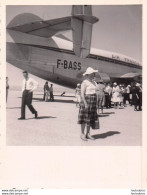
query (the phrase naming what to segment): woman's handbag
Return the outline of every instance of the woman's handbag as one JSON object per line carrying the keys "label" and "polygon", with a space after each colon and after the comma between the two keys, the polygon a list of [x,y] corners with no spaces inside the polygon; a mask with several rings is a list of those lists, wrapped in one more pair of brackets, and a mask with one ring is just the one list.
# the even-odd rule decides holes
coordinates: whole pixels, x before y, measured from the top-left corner
{"label": "woman's handbag", "polygon": [[93,123],[91,125],[92,129],[99,129],[100,128],[99,119],[98,119]]}

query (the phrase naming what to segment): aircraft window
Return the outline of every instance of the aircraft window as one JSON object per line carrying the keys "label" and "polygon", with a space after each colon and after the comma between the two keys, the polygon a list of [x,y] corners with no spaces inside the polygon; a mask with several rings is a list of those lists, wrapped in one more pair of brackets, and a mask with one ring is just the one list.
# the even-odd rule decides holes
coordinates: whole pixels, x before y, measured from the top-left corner
{"label": "aircraft window", "polygon": [[[138,68],[138,65],[125,62],[121,61],[108,58],[106,58],[101,56],[97,56],[97,59],[103,61],[114,63],[118,64],[127,65],[128,65],[132,67],[136,67],[137,66]],[[91,58],[93,58],[91,54],[90,57]],[[143,67],[139,66],[141,70],[141,68]]]}

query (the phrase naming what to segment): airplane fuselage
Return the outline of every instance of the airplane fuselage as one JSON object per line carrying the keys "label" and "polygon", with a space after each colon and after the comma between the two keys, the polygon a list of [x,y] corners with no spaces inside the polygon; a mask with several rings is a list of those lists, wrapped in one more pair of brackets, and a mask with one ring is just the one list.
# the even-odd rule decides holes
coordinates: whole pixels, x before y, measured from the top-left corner
{"label": "airplane fuselage", "polygon": [[[128,63],[127,59],[126,61],[120,60],[116,54],[112,54],[112,58],[94,54],[91,53],[87,58],[81,58],[75,55],[71,47],[72,43],[69,42],[62,39],[56,38],[44,39],[18,32],[9,31],[9,34],[13,36],[14,41],[7,42],[7,61],[13,65],[23,70],[27,70],[28,72],[46,80],[62,85],[69,87],[75,87],[77,83],[82,82],[83,78],[83,74],[89,65],[100,72],[96,75],[97,79],[101,78],[107,81],[114,77],[119,77],[124,74],[131,72],[138,73],[142,73],[142,67],[134,63]],[[63,47],[59,47],[59,42],[62,43]],[[66,46],[68,42],[69,46]]]}

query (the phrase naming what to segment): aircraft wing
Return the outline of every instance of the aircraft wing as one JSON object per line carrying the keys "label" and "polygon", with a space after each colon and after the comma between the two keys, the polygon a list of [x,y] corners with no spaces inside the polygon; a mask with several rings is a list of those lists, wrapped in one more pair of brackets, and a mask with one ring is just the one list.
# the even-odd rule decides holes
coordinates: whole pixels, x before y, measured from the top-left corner
{"label": "aircraft wing", "polygon": [[132,73],[127,73],[121,76],[120,78],[132,78],[142,76],[142,74],[140,73],[136,73],[130,72]]}
{"label": "aircraft wing", "polygon": [[[30,34],[37,36],[49,38],[50,37],[61,31],[70,30],[71,28],[71,16],[67,17],[60,18],[49,20],[44,21],[40,18],[36,16],[36,20],[38,21],[33,22],[33,21],[25,23],[27,21],[26,18],[29,18],[31,21],[32,15],[33,14],[26,13],[25,14],[21,14],[15,17],[7,27],[7,29],[8,29],[25,33]],[[35,15],[32,16],[35,18]]]}
{"label": "aircraft wing", "polygon": [[72,15],[67,17],[60,18],[49,20],[44,21],[40,18],[39,17],[29,13],[25,13],[17,15],[12,21],[8,24],[7,29],[33,35],[42,37],[47,38],[49,38],[53,36],[62,31],[71,30],[72,30],[73,40],[73,50],[77,56],[84,58],[85,58],[89,55],[90,51],[91,43],[92,32],[92,28],[93,24],[97,22],[99,18],[92,16],[92,7],[89,5],[73,5],[72,8]]}

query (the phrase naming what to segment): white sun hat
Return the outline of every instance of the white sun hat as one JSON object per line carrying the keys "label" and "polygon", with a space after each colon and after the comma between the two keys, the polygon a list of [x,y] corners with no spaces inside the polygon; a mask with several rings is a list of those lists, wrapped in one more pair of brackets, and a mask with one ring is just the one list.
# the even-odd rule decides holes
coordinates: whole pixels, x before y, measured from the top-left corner
{"label": "white sun hat", "polygon": [[138,87],[141,85],[138,83],[135,85]]}
{"label": "white sun hat", "polygon": [[83,73],[83,77],[84,76],[88,74],[91,74],[97,72],[98,72],[98,70],[94,70],[92,67],[88,67],[85,73]]}

